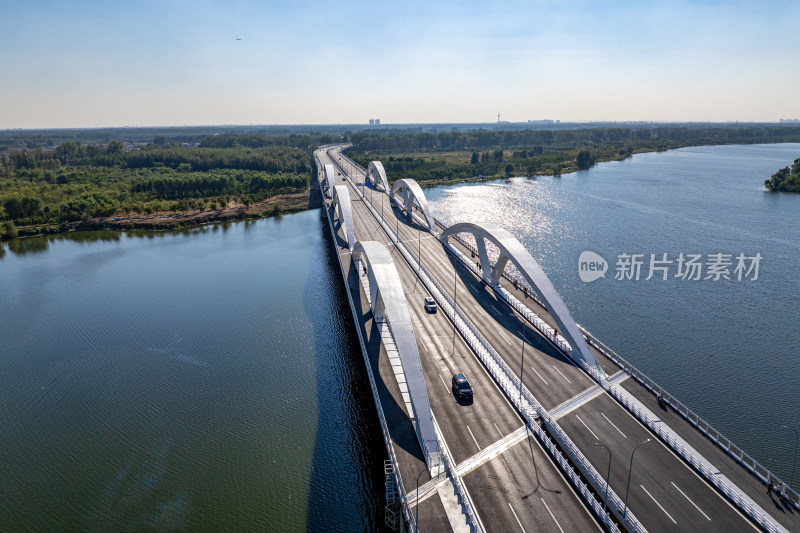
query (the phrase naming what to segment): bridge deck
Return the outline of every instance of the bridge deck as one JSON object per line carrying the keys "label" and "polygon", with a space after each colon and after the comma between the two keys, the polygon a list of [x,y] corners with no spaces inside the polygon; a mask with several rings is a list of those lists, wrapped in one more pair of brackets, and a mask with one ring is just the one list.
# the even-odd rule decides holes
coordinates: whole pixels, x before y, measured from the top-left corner
{"label": "bridge deck", "polygon": [[[422,307],[422,301],[428,294],[408,264],[396,253],[396,262],[410,306],[432,408],[454,460],[459,464],[522,426],[523,422],[458,335],[454,338],[452,324],[441,314],[427,314]],[[528,531],[595,530],[599,528],[572,490],[535,440],[531,439],[527,445],[519,444],[494,457],[465,477],[468,490],[491,491],[506,502],[491,514],[492,520],[484,525],[488,531],[515,531],[523,524]],[[405,412],[401,395],[382,346],[373,345],[380,338],[373,324],[364,292],[360,291],[358,299],[362,307],[361,326],[369,346],[370,358],[378,385],[393,439],[397,430],[395,449],[406,490],[411,493],[416,489],[417,475],[424,469],[420,450],[408,419],[402,420]],[[353,213],[357,239],[378,241],[388,245],[390,240],[377,225],[368,210],[356,200],[358,195],[353,194]],[[442,522],[441,504],[432,505],[429,500],[438,498],[424,498],[419,505],[420,527],[424,530],[440,531],[446,522]],[[450,390],[450,379],[455,372],[463,372],[468,376],[476,392],[475,400],[470,404],[459,404]],[[349,254],[343,249],[344,237],[340,229],[338,247],[344,263],[349,266],[351,287],[355,281],[355,274],[350,267]],[[521,482],[525,471],[535,472],[536,484],[526,487]],[[523,503],[531,494],[539,494],[536,505],[528,506]],[[419,478],[420,487],[430,479],[424,471]],[[480,508],[486,506],[483,497],[475,503]],[[553,514],[542,515],[547,504]]]}
{"label": "bridge deck", "polygon": [[[649,531],[700,529],[705,531],[754,530],[753,524],[604,391],[592,393],[561,415],[558,422],[598,471],[606,474],[608,452],[592,444],[598,441],[610,447],[612,455],[611,487],[624,499],[630,455],[634,446],[646,438],[654,439],[636,452],[628,505]],[[548,411],[597,387],[595,383],[533,328],[423,228],[399,209],[393,209],[385,193],[367,192],[368,199],[398,231],[403,241],[413,250],[444,287],[456,288],[457,303],[512,368],[520,369],[524,342],[523,382]],[[395,258],[411,308],[433,410],[456,463],[466,464],[485,448],[495,446],[500,437],[518,429],[522,421],[469,350],[444,317],[422,312],[421,300],[427,294],[411,268],[397,251]],[[523,439],[488,461],[462,475],[487,530],[504,531],[565,528],[583,530],[595,523],[534,439]],[[788,505],[766,495],[765,486],[674,412],[661,412],[651,393],[631,378],[621,385],[654,412],[660,414],[666,423],[789,531],[800,531],[800,514]],[[351,184],[357,238],[392,244],[356,193]],[[477,393],[473,405],[458,405],[449,390],[449,377],[456,372],[466,372]],[[504,279],[503,286],[550,324],[555,325],[548,312]],[[620,371],[613,362],[592,348],[607,375]],[[400,465],[408,493],[413,492],[417,480],[408,478],[414,464]],[[420,512],[430,506],[423,495]],[[388,380],[392,373],[380,374]]]}

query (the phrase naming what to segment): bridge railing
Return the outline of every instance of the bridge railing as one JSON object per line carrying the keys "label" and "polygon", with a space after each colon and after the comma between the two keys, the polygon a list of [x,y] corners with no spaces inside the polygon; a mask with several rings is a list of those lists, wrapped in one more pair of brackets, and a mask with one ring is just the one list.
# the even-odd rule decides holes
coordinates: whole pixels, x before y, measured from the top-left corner
{"label": "bridge railing", "polygon": [[[381,429],[388,455],[392,465],[396,486],[400,497],[402,512],[412,531],[418,531],[415,517],[409,506],[406,492],[400,471],[397,467],[398,461],[392,445],[392,440],[378,394],[378,390],[367,354],[367,350],[360,327],[355,327],[367,371],[368,377],[379,417]],[[351,310],[355,324],[359,324],[355,309],[355,304],[349,289],[345,272],[340,255],[336,254],[345,284]],[[336,235],[331,217],[327,216],[332,236],[333,242],[336,243]],[[322,183],[318,179],[318,184],[322,190]]]}
{"label": "bridge railing", "polygon": [[[686,406],[675,397],[637,368],[596,338],[584,328],[579,325],[581,331],[589,343],[602,353],[624,371],[629,374],[641,384],[655,394],[662,394],[664,399],[670,406],[703,434],[756,477],[766,484],[772,481],[780,481],[777,476],[745,452],[693,411]],[[792,503],[796,508],[800,509],[800,494],[784,483],[783,497]]]}
{"label": "bridge railing", "polygon": [[[439,283],[430,271],[418,259],[406,244],[400,240],[391,225],[384,222],[371,202],[366,200],[365,204],[411,266],[417,269],[421,280],[428,290],[440,304],[440,308],[457,328],[462,337],[477,355],[489,373],[507,397],[515,406],[573,485],[587,505],[610,531],[620,531],[608,513],[603,513],[603,507],[570,462],[574,464],[599,492],[605,492],[605,481],[602,477],[524,385],[503,359],[463,312],[445,289]],[[629,531],[641,533],[647,531],[629,509],[623,520]],[[621,514],[623,503],[613,490],[608,490],[608,506]],[[566,459],[544,430],[535,422],[541,416],[547,428],[571,460]],[[362,199],[367,200],[366,196],[358,191]]]}

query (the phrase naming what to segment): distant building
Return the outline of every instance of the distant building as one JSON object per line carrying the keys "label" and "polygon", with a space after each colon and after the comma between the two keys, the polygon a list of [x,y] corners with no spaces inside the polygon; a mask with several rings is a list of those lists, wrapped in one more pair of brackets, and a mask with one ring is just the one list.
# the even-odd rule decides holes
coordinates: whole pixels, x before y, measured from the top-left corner
{"label": "distant building", "polygon": [[381,120],[379,118],[375,118],[377,119],[374,119],[374,123],[375,125],[379,125],[381,124]]}
{"label": "distant building", "polygon": [[800,119],[780,119],[780,123],[800,123]]}
{"label": "distant building", "polygon": [[374,125],[375,123],[375,119],[369,119],[369,125]]}

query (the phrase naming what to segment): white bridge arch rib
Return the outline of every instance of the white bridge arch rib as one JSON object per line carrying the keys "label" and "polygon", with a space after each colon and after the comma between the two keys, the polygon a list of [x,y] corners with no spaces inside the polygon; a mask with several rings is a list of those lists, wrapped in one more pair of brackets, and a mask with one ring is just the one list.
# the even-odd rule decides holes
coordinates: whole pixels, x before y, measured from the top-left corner
{"label": "white bridge arch rib", "polygon": [[374,241],[357,241],[351,255],[355,261],[361,261],[367,265],[372,312],[376,321],[388,321],[400,359],[406,382],[413,412],[414,426],[429,470],[433,471],[439,468],[441,459],[427,388],[408,305],[399,275],[390,253],[381,243]]}
{"label": "white bridge arch rib", "polygon": [[373,184],[378,185],[386,192],[388,193],[390,189],[389,188],[388,181],[384,167],[380,161],[371,161],[368,166],[367,173],[367,177]]}
{"label": "white bridge arch rib", "polygon": [[[493,286],[498,286],[500,277],[508,261],[512,262],[529,284],[550,313],[564,338],[569,344],[573,353],[579,356],[591,367],[597,367],[598,363],[581,333],[571,314],[558,293],[538,263],[518,240],[505,229],[493,223],[458,223],[449,227],[441,234],[440,239],[445,242],[448,237],[461,233],[467,233],[474,236],[478,250],[484,281]],[[501,251],[493,270],[488,257],[485,240],[489,240]]]}
{"label": "white bridge arch rib", "polygon": [[335,183],[335,178],[336,172],[333,164],[325,164],[324,167],[324,178],[326,187],[325,191],[328,196],[331,196],[333,193],[333,187]]}
{"label": "white bridge arch rib", "polygon": [[400,191],[402,197],[404,202],[404,208],[409,215],[413,216],[413,205],[415,200],[420,209],[422,210],[430,233],[437,236],[438,232],[435,220],[429,209],[429,205],[422,189],[416,181],[409,178],[404,178],[396,181],[392,186],[390,194],[390,198],[394,200],[396,191]]}
{"label": "white bridge arch rib", "polygon": [[332,207],[334,215],[337,215],[340,223],[344,226],[348,248],[352,251],[356,242],[354,234],[354,230],[351,201],[348,189],[346,185],[337,185],[333,187]]}

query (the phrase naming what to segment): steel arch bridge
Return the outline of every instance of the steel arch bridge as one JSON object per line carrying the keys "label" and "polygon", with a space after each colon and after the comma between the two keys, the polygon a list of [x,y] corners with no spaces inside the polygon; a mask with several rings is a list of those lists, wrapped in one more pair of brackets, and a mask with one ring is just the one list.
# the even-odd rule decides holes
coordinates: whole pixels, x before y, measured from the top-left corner
{"label": "steel arch bridge", "polygon": [[395,198],[395,194],[398,190],[403,198],[404,208],[409,215],[413,217],[413,206],[415,199],[417,204],[423,213],[430,233],[437,236],[438,232],[435,220],[430,211],[429,205],[422,189],[416,181],[409,178],[397,180],[391,188],[390,197],[393,201]]}
{"label": "steel arch bridge", "polygon": [[354,260],[366,264],[369,283],[370,303],[374,319],[378,322],[388,322],[400,359],[405,377],[412,410],[411,417],[429,470],[433,473],[438,473],[441,463],[441,456],[426,384],[410,313],[399,275],[391,255],[384,245],[375,241],[357,241],[351,254]]}
{"label": "steel arch bridge", "polygon": [[338,216],[339,223],[344,226],[348,249],[353,250],[356,243],[354,232],[354,227],[351,202],[348,187],[345,185],[335,185],[333,189],[331,206],[334,216]]}
{"label": "steel arch bridge", "polygon": [[384,167],[380,161],[371,161],[368,166],[366,178],[372,183],[377,186],[380,186],[386,193],[390,191],[388,181]]}
{"label": "steel arch bridge", "polygon": [[[459,223],[451,226],[441,233],[440,239],[444,242],[451,236],[461,233],[467,233],[474,236],[478,250],[484,282],[496,288],[507,263],[511,261],[516,267],[551,314],[558,327],[560,332],[569,344],[573,352],[591,367],[598,368],[598,363],[581,333],[571,314],[558,293],[538,263],[518,240],[505,229],[493,223]],[[490,241],[501,251],[493,269],[489,260],[485,240]]]}

